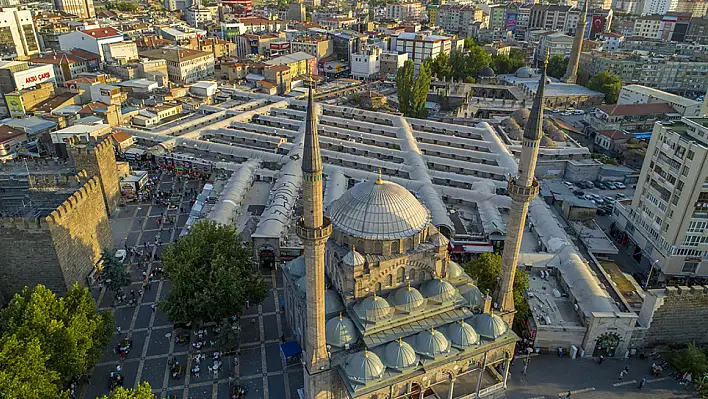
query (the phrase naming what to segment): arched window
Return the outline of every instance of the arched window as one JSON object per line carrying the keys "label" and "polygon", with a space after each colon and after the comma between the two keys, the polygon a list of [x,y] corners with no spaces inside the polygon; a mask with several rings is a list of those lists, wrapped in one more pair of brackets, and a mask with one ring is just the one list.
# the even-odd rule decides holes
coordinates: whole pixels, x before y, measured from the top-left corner
{"label": "arched window", "polygon": [[399,284],[404,282],[405,280],[405,268],[402,267],[397,270],[397,276],[396,280]]}
{"label": "arched window", "polygon": [[415,281],[416,277],[416,271],[415,269],[411,269],[409,272],[409,280],[411,281]]}
{"label": "arched window", "polygon": [[393,276],[390,274],[389,274],[386,279],[386,286],[388,287],[392,286],[393,282]]}
{"label": "arched window", "polygon": [[382,283],[380,282],[376,284],[376,292],[380,292],[382,289]]}
{"label": "arched window", "polygon": [[400,252],[399,249],[399,241],[393,241],[391,244],[391,252],[392,254],[396,254]]}

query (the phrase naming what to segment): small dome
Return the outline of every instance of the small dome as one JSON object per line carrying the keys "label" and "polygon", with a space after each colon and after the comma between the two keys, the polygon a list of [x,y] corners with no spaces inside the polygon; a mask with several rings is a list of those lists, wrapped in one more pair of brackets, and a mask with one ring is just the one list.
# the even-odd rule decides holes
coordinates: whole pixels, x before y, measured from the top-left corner
{"label": "small dome", "polygon": [[383,375],[385,368],[378,356],[375,353],[365,350],[362,352],[358,352],[350,356],[346,362],[345,371],[349,379],[353,381],[365,384],[370,381],[380,379]]}
{"label": "small dome", "polygon": [[474,285],[470,283],[462,285],[459,289],[460,294],[465,298],[472,309],[476,308],[474,307],[484,308],[485,297],[479,289],[479,288]]}
{"label": "small dome", "polygon": [[462,321],[448,325],[447,330],[446,328],[447,336],[455,347],[466,348],[472,345],[479,343],[479,336],[472,326]]}
{"label": "small dome", "polygon": [[353,323],[349,318],[345,317],[344,318],[340,312],[340,315],[329,320],[326,324],[326,343],[333,346],[342,347],[355,341],[356,339],[355,327]]}
{"label": "small dome", "polygon": [[488,339],[494,340],[507,332],[509,328],[506,322],[505,322],[497,315],[487,313],[483,313],[475,316],[472,320],[472,326],[477,333],[481,336]]}
{"label": "small dome", "polygon": [[306,267],[304,257],[301,256],[288,263],[287,267],[291,275],[299,277],[305,276],[306,272]]}
{"label": "small dome", "polygon": [[391,240],[405,238],[415,235],[426,227],[431,219],[431,214],[409,190],[397,184],[380,180],[374,181],[367,181],[357,184],[346,192],[329,206],[329,212],[334,229],[350,236],[370,240]]}
{"label": "small dome", "polygon": [[399,340],[389,343],[386,347],[384,353],[384,362],[386,366],[398,370],[400,370],[417,365],[418,361],[418,357],[414,349],[407,343],[399,339]]}
{"label": "small dome", "polygon": [[455,262],[451,261],[448,263],[447,272],[447,277],[450,278],[460,278],[464,273],[464,272],[461,266]]}
{"label": "small dome", "polygon": [[446,337],[439,331],[434,329],[426,330],[421,332],[416,335],[415,344],[417,352],[432,357],[434,357],[440,354],[447,353],[450,348],[450,344]]}
{"label": "small dome", "polygon": [[364,257],[358,252],[353,247],[342,259],[343,263],[349,266],[355,266],[364,265],[366,261]]}
{"label": "small dome", "polygon": [[431,238],[431,243],[437,248],[447,247],[449,240],[443,234],[439,233],[434,235]]}
{"label": "small dome", "polygon": [[421,306],[425,303],[425,299],[421,293],[416,289],[411,287],[409,282],[407,287],[399,288],[395,293],[393,297],[395,301],[395,306],[407,312],[409,312]]}
{"label": "small dome", "polygon": [[495,73],[493,69],[489,67],[485,67],[480,71],[479,76],[484,77],[494,77],[495,75]]}
{"label": "small dome", "polygon": [[521,67],[516,71],[515,76],[521,78],[530,78],[534,76],[533,70],[531,68],[527,67],[523,66],[525,67]]}
{"label": "small dome", "polygon": [[434,299],[434,300],[443,302],[451,299],[455,297],[456,291],[454,287],[448,282],[439,278],[435,278],[435,279],[428,281],[421,286],[421,291],[425,296],[425,297]]}
{"label": "small dome", "polygon": [[344,310],[343,304],[339,296],[335,291],[331,290],[325,290],[325,313],[328,314]]}
{"label": "small dome", "polygon": [[304,293],[306,293],[306,287],[307,283],[306,278],[307,277],[303,276],[297,279],[296,279],[294,283],[297,288]]}
{"label": "small dome", "polygon": [[390,306],[386,300],[374,293],[373,295],[366,298],[358,305],[359,313],[363,315],[365,320],[372,322],[376,322],[389,318],[391,311]]}

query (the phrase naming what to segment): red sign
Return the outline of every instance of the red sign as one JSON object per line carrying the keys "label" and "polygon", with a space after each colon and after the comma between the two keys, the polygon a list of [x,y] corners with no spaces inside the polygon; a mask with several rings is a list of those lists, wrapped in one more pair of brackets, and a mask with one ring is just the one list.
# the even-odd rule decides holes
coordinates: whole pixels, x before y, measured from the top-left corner
{"label": "red sign", "polygon": [[598,34],[604,31],[605,27],[605,17],[603,16],[593,16],[592,19],[591,31],[590,32],[591,35]]}
{"label": "red sign", "polygon": [[43,80],[51,77],[51,75],[49,72],[45,72],[37,75],[31,76],[26,78],[26,82],[27,84]]}

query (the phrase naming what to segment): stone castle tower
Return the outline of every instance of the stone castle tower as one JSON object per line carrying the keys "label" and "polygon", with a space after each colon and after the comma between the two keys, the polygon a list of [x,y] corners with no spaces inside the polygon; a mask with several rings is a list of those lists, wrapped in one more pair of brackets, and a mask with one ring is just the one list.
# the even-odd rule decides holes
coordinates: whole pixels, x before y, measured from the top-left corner
{"label": "stone castle tower", "polygon": [[115,155],[113,146],[108,138],[104,138],[96,141],[81,142],[75,139],[68,143],[70,157],[74,164],[76,170],[85,170],[89,176],[96,176],[99,180],[103,192],[105,205],[109,216],[115,211],[120,202],[121,195],[119,185],[119,181]]}
{"label": "stone castle tower", "polygon": [[298,235],[303,241],[307,280],[306,285],[306,328],[304,352],[304,381],[305,397],[309,399],[328,399],[331,395],[331,374],[326,340],[325,317],[325,246],[332,231],[331,220],[323,215],[323,172],[317,128],[317,115],[312,87],[309,91],[303,147],[302,168],[303,215],[297,226]]}
{"label": "stone castle tower", "polygon": [[544,95],[547,78],[546,71],[548,60],[548,53],[547,53],[537,92],[528,121],[524,130],[522,148],[518,169],[518,176],[510,180],[508,190],[512,203],[509,216],[500,272],[500,281],[494,294],[494,300],[501,311],[501,316],[507,323],[512,324],[514,314],[513,285],[525,223],[530,202],[538,193],[539,187],[534,175],[542,132],[544,108]]}
{"label": "stone castle tower", "polygon": [[580,58],[587,20],[588,7],[590,0],[586,0],[585,2],[583,11],[580,16],[576,29],[574,42],[573,42],[571,54],[570,54],[566,72],[562,80],[567,83],[576,83],[577,79],[577,75]]}

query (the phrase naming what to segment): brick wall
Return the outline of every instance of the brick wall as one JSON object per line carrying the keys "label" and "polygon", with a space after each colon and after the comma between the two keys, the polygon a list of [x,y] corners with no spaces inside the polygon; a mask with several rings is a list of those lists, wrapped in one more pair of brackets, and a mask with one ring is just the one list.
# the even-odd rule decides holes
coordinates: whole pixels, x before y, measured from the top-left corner
{"label": "brick wall", "polygon": [[704,343],[708,342],[708,287],[700,286],[688,287],[682,286],[680,287],[668,287],[662,295],[654,295],[654,292],[647,296],[657,296],[658,301],[647,301],[647,306],[652,305],[653,315],[646,314],[652,309],[642,309],[639,316],[651,317],[643,342],[644,347],[667,343],[686,343],[691,342]]}
{"label": "brick wall", "polygon": [[75,165],[76,170],[85,170],[89,176],[98,176],[104,195],[104,200],[109,216],[117,207],[120,200],[120,194],[119,181],[114,149],[109,139],[105,139],[97,143],[91,143],[87,146],[71,146],[71,157]]}

